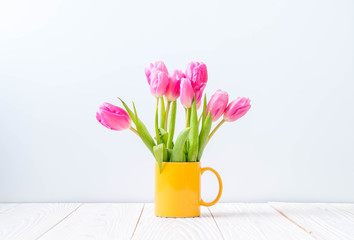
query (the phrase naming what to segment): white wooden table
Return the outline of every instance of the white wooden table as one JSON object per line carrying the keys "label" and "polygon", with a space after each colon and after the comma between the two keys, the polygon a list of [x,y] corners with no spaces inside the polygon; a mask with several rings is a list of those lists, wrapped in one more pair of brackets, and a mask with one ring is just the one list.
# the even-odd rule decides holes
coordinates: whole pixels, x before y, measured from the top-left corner
{"label": "white wooden table", "polygon": [[76,203],[50,203],[42,204],[37,203],[33,204],[0,204],[0,239],[58,239],[62,240],[69,239],[77,240],[82,239],[178,239],[250,239],[255,240],[270,239],[274,240],[307,239],[343,239],[347,240],[354,239],[354,204],[337,204],[279,203],[221,203],[209,208],[201,208],[201,217],[195,218],[168,218],[154,217],[154,204],[142,204],[90,203],[86,204]]}

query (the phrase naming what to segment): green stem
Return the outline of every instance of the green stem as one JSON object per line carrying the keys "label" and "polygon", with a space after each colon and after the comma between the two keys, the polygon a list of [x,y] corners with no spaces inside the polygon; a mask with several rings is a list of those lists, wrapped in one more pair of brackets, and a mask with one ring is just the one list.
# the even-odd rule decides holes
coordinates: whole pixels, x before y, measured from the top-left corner
{"label": "green stem", "polygon": [[140,135],[137,131],[136,129],[131,126],[128,128],[138,136],[140,137]]}
{"label": "green stem", "polygon": [[171,149],[172,148],[172,144],[174,135],[175,125],[176,115],[176,111],[177,105],[175,100],[172,104],[169,115],[171,115],[168,118],[168,129],[169,133],[168,134],[167,149]]}
{"label": "green stem", "polygon": [[165,120],[166,118],[165,105],[163,97],[161,97],[160,112],[160,128],[166,129],[165,128],[166,125]]}
{"label": "green stem", "polygon": [[198,153],[199,139],[199,127],[197,111],[196,102],[195,97],[191,108],[190,119],[190,125],[191,129],[189,134],[188,145],[188,156],[187,161],[190,162],[196,162],[197,157]]}
{"label": "green stem", "polygon": [[167,126],[168,121],[170,108],[171,102],[167,100],[166,114],[164,126],[167,128],[165,130],[167,131],[168,124]]}
{"label": "green stem", "polygon": [[187,108],[186,111],[186,127],[187,129],[190,125],[190,120],[191,108]]}
{"label": "green stem", "polygon": [[208,138],[208,140],[206,144],[207,144],[215,133],[225,121],[224,118],[214,129],[210,134]]}
{"label": "green stem", "polygon": [[160,144],[161,143],[160,136],[158,128],[158,110],[159,98],[156,98],[156,106],[155,121],[155,128],[156,138],[157,144]]}

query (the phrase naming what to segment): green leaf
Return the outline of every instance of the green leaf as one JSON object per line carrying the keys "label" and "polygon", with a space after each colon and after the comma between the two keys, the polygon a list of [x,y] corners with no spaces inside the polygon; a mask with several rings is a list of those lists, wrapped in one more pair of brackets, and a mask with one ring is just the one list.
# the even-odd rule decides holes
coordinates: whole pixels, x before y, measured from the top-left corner
{"label": "green leaf", "polygon": [[204,125],[199,123],[202,121],[202,116],[200,116],[198,120],[198,126]]}
{"label": "green leaf", "polygon": [[127,105],[122,99],[118,97],[118,98],[122,103],[128,113],[128,114],[132,120],[135,125],[137,126],[137,124],[134,113],[133,113]]}
{"label": "green leaf", "polygon": [[166,147],[166,144],[163,144],[164,148],[163,155],[163,160],[164,162],[168,162],[169,160],[169,154]]}
{"label": "green leaf", "polygon": [[189,142],[188,155],[188,157],[187,161],[189,162],[193,162],[197,161],[198,151],[199,133],[199,129],[198,120],[196,102],[194,97],[192,108],[191,106],[191,117],[190,124],[191,130],[190,130],[188,142]]}
{"label": "green leaf", "polygon": [[177,138],[171,154],[170,161],[171,162],[183,162],[185,158],[184,157],[184,146],[190,132],[191,128],[185,128],[185,129],[181,131]]}
{"label": "green leaf", "polygon": [[205,120],[200,133],[199,140],[199,147],[197,161],[200,161],[202,154],[207,143],[208,137],[211,129],[212,123],[211,113],[209,111],[208,115]]}
{"label": "green leaf", "polygon": [[183,161],[187,161],[188,159],[188,155],[189,143],[188,138],[185,143],[184,149],[183,152],[183,157],[185,160]]}
{"label": "green leaf", "polygon": [[[162,142],[163,143],[165,143],[166,144],[168,140],[168,132],[162,128],[160,128],[158,129],[159,133],[160,139]],[[156,140],[156,137],[155,138]]]}
{"label": "green leaf", "polygon": [[161,97],[160,102],[160,128],[166,129],[165,128],[165,121],[166,113],[164,101],[163,97]]}
{"label": "green leaf", "polygon": [[167,151],[167,157],[166,162],[169,162],[169,160],[172,154],[172,149],[166,149]]}
{"label": "green leaf", "polygon": [[155,142],[150,134],[147,129],[143,122],[138,118],[137,112],[135,106],[134,102],[133,105],[135,114],[134,119],[136,120],[136,124],[137,130],[140,136],[140,137],[144,143],[149,149],[153,154],[153,147],[156,145]]}
{"label": "green leaf", "polygon": [[171,107],[169,112],[168,123],[168,131],[169,131],[167,143],[167,149],[172,149],[172,143],[174,135],[175,125],[176,115],[176,111],[177,105],[175,100],[173,103],[172,101]]}
{"label": "green leaf", "polygon": [[153,153],[155,157],[159,167],[161,173],[163,158],[164,160],[164,144],[158,144],[160,145],[155,145],[153,148]]}
{"label": "green leaf", "polygon": [[155,142],[148,131],[145,125],[138,117],[135,107],[134,102],[133,104],[135,115],[132,111],[122,99],[118,98],[122,103],[136,127],[140,137],[144,143],[153,154],[153,146],[155,146]]}

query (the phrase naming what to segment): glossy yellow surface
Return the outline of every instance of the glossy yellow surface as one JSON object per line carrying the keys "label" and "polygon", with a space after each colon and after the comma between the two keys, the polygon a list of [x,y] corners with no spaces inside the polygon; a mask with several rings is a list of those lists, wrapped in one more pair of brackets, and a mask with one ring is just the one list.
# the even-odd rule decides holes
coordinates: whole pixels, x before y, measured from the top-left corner
{"label": "glossy yellow surface", "polygon": [[[155,165],[155,215],[165,217],[193,217],[200,216],[200,205],[207,206],[212,206],[219,200],[222,192],[222,182],[218,173],[213,168],[201,168],[200,162],[163,162],[161,174],[157,162]],[[207,170],[212,171],[217,176],[219,183],[219,193],[215,200],[210,203],[205,203],[200,196],[200,182],[201,174]]]}

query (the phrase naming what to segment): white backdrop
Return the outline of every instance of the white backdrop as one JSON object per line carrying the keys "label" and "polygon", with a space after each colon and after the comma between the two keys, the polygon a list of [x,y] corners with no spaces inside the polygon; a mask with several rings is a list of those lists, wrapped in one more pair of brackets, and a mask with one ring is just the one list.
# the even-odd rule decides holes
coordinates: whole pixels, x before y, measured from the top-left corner
{"label": "white backdrop", "polygon": [[[101,202],[134,202],[153,201],[153,180],[154,159],[138,138],[130,132],[114,132],[103,127],[95,120],[95,113],[101,103],[105,101],[118,105],[117,95],[129,102],[135,101],[139,115],[153,131],[154,99],[150,94],[144,74],[144,66],[156,60],[163,60],[169,69],[178,68],[185,70],[187,63],[192,60],[206,62],[209,72],[209,80],[206,92],[209,96],[219,88],[228,91],[231,99],[241,96],[252,98],[252,107],[248,114],[237,122],[223,125],[205,150],[202,165],[212,167],[219,171],[224,182],[224,191],[221,201],[248,201],[253,202],[276,201],[325,201],[354,202],[354,109],[354,1],[316,1],[312,0],[288,1],[281,0],[212,1],[42,1],[0,1],[0,105],[1,109],[0,128],[0,202],[45,202],[68,201]],[[217,181],[210,173],[203,177],[203,196],[210,201],[217,192]],[[178,130],[184,125],[181,120]]]}

